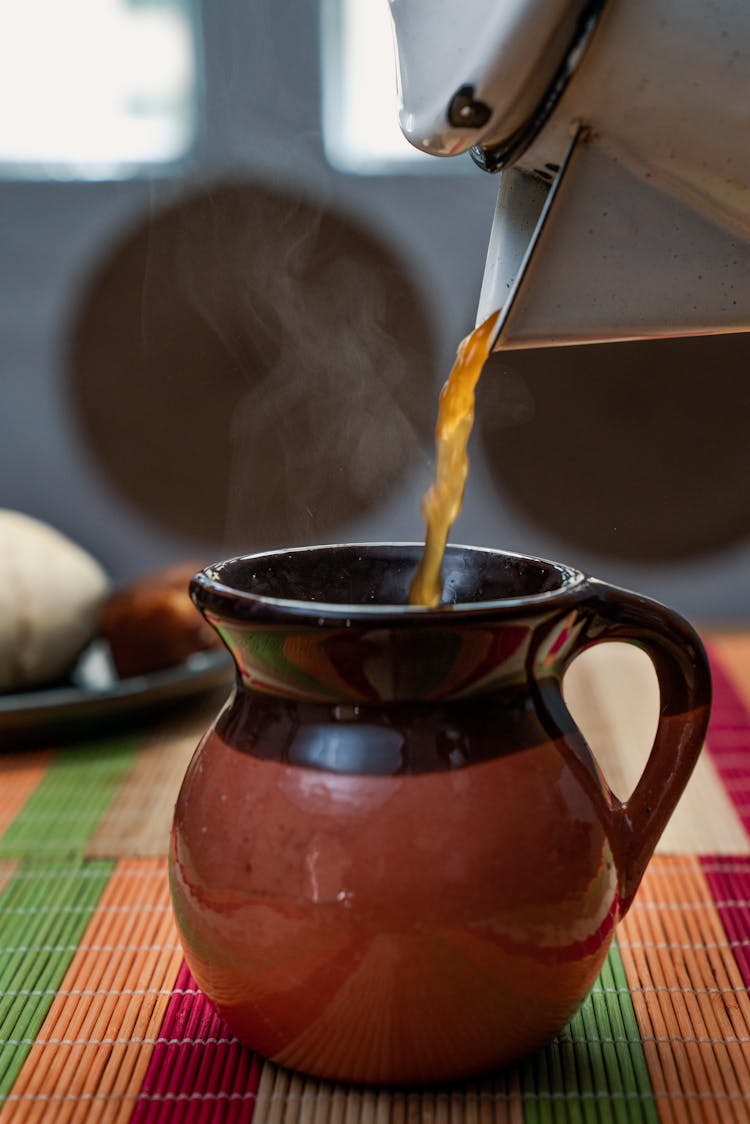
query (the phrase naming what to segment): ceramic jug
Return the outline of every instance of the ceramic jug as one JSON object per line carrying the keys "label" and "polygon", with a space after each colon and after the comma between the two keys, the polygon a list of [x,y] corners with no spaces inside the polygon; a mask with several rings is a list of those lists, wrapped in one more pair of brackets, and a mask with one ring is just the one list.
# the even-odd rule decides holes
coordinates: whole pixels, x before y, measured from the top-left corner
{"label": "ceramic jug", "polygon": [[[669,609],[554,563],[482,549],[448,548],[444,568],[446,604],[434,610],[407,606],[407,590],[421,547],[395,544],[307,548],[234,559],[206,569],[191,581],[193,600],[222,637],[237,663],[236,689],[194,754],[177,801],[171,840],[170,881],[179,930],[193,976],[237,1036],[268,1059],[313,1074],[347,1081],[397,1083],[453,1079],[491,1070],[543,1045],[570,1020],[598,976],[619,918],[627,911],[650,856],[701,749],[709,714],[710,676],[701,643],[692,628]],[[560,686],[566,669],[581,650],[607,639],[631,641],[647,651],[658,674],[662,702],[654,745],[639,784],[624,804],[611,793],[564,703]]]}

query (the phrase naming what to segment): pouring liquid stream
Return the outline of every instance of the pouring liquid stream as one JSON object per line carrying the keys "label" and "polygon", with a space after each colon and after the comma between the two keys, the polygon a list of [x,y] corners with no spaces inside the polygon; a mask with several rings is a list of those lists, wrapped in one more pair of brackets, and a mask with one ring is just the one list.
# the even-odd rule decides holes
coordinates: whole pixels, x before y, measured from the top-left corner
{"label": "pouring liquid stream", "polygon": [[442,599],[442,563],[449,532],[461,509],[468,472],[467,446],[474,419],[475,388],[491,351],[500,311],[489,317],[460,343],[454,365],[440,395],[435,435],[436,449],[435,479],[423,498],[422,511],[426,526],[425,548],[410,587],[409,604],[436,607]]}

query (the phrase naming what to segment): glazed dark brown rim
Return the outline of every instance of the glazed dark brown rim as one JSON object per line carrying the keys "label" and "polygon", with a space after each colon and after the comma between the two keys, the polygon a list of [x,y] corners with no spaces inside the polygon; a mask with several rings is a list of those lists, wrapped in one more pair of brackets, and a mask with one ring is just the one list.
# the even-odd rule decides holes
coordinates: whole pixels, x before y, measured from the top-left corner
{"label": "glazed dark brown rim", "polygon": [[297,554],[309,554],[347,550],[407,549],[421,552],[424,543],[412,541],[337,543],[285,548],[232,557],[207,566],[193,577],[190,584],[190,593],[198,608],[226,619],[288,622],[290,617],[316,627],[343,621],[353,624],[374,623],[422,624],[426,622],[447,624],[455,619],[518,614],[519,610],[541,611],[579,599],[588,584],[587,575],[568,565],[516,552],[450,543],[445,554],[467,553],[506,559],[547,568],[559,576],[560,582],[555,588],[518,596],[443,604],[434,608],[396,603],[342,603],[284,598],[238,589],[220,579],[219,570],[237,563],[257,564],[267,560]]}

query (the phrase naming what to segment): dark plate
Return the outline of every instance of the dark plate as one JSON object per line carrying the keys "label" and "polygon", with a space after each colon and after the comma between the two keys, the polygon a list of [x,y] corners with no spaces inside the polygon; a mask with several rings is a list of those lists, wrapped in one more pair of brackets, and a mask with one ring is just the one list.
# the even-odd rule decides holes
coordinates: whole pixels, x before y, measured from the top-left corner
{"label": "dark plate", "polygon": [[110,733],[131,723],[147,713],[162,709],[224,685],[228,688],[233,680],[233,664],[227,652],[214,650],[192,654],[182,665],[122,680],[113,669],[106,642],[97,639],[84,652],[66,682],[41,689],[0,695],[0,748],[7,749],[48,741],[53,744],[76,737],[92,735],[108,729]]}

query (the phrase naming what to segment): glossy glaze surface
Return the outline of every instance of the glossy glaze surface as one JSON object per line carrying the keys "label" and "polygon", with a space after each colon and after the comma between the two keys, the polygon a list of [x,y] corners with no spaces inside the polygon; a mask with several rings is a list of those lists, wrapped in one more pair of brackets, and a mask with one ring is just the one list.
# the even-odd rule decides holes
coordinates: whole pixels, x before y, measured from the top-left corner
{"label": "glossy glaze surface", "polygon": [[[514,571],[514,595],[484,602],[418,614],[388,602],[377,617],[353,604],[284,602],[266,593],[227,590],[214,571],[196,584],[196,600],[223,635],[238,662],[238,689],[196,752],[179,795],[172,836],[170,875],[178,924],[191,970],[237,1035],[268,1058],[311,1073],[344,1080],[398,1083],[456,1078],[492,1069],[539,1046],[562,1028],[586,996],[606,955],[618,916],[627,908],[655,842],[699,752],[707,717],[709,685],[700,643],[686,624],[658,606],[585,579],[498,555],[496,568]],[[642,642],[652,653],[662,685],[663,716],[651,765],[627,806],[618,803],[600,779],[597,767],[562,702],[560,678],[576,651],[613,633]],[[308,551],[310,573],[347,557]],[[301,553],[291,561],[303,582],[306,562]],[[367,576],[359,558],[353,584]],[[257,561],[237,565],[246,576]]]}

